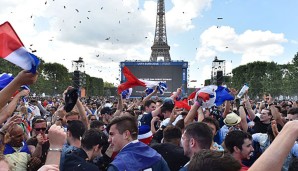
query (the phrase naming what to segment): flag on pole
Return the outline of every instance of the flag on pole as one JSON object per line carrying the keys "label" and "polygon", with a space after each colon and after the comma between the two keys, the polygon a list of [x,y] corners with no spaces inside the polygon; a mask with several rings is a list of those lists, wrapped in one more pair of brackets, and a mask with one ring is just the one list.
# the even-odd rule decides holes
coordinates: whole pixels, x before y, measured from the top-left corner
{"label": "flag on pole", "polygon": [[14,64],[20,67],[33,73],[36,73],[36,70],[39,64],[39,59],[34,55],[28,52],[25,48],[23,44],[18,36],[9,22],[6,22],[0,25],[0,58],[2,58],[9,61]]}

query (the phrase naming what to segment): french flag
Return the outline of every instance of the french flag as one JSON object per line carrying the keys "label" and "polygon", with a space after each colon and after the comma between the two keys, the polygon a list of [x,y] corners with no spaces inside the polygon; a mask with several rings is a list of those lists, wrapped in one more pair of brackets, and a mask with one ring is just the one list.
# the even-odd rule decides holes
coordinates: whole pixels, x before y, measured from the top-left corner
{"label": "french flag", "polygon": [[178,108],[183,108],[189,111],[190,111],[191,107],[191,106],[188,105],[188,99],[185,98],[185,99],[177,101],[175,101],[175,106]]}
{"label": "french flag", "polygon": [[124,75],[125,76],[127,81],[123,83],[118,86],[118,94],[122,93],[124,90],[135,87],[135,86],[139,86],[151,88],[155,86],[158,86],[160,82],[156,81],[151,81],[140,79],[139,79],[131,73],[129,69],[125,66],[124,66],[122,71]]}
{"label": "french flag", "polygon": [[[0,74],[0,91],[6,87],[14,78],[12,74],[2,73],[4,74]],[[30,92],[30,90],[29,86],[25,85],[23,85],[20,87],[23,91],[23,89],[29,90]],[[20,92],[18,91],[20,90],[17,90],[13,95],[13,97]],[[23,99],[24,101],[24,98]]]}
{"label": "french flag", "polygon": [[0,75],[0,90],[4,89],[14,78],[12,74],[10,74],[4,73]]}
{"label": "french flag", "polygon": [[0,25],[0,58],[7,60],[16,65],[35,74],[37,68],[39,64],[39,59],[34,55],[28,52],[25,48],[23,44],[18,36],[9,22],[6,22]]}
{"label": "french flag", "polygon": [[223,86],[210,85],[202,88],[197,91],[195,96],[195,100],[199,98],[203,99],[203,103],[202,107],[205,108],[209,108],[215,105],[215,106],[219,106],[223,104],[226,100],[234,100],[234,98],[229,92],[228,88],[223,87]]}
{"label": "french flag", "polygon": [[122,94],[122,98],[125,99],[129,99],[131,95],[132,91],[132,88],[128,88],[130,89],[125,90],[120,94]]}

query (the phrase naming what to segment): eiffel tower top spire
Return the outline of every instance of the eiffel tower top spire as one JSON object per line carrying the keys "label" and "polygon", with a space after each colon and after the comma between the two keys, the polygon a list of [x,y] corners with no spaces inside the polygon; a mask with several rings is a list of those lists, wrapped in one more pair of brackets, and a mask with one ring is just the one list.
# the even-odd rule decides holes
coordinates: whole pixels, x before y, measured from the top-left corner
{"label": "eiffel tower top spire", "polygon": [[166,27],[165,16],[165,5],[164,0],[158,0],[157,5],[157,12],[156,21],[155,36],[153,45],[151,48],[152,52],[151,54],[150,61],[157,61],[157,57],[163,57],[165,62],[171,61],[170,52],[169,54],[170,47],[167,43]]}

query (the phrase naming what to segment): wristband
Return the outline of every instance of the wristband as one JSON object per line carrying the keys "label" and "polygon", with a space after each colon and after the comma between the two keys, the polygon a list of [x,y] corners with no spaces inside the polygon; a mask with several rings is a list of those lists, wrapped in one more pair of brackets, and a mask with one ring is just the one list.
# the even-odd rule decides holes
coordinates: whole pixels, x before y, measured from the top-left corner
{"label": "wristband", "polygon": [[62,152],[62,148],[49,148],[48,152],[49,151],[60,152]]}

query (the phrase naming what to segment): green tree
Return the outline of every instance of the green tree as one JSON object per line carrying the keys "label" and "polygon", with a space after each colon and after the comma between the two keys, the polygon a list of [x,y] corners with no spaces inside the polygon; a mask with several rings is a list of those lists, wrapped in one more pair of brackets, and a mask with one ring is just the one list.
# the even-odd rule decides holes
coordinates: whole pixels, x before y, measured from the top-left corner
{"label": "green tree", "polygon": [[0,61],[0,74],[5,73],[10,73],[14,76],[16,76],[22,69],[14,64],[13,64],[6,60],[2,59],[0,59],[1,63]]}
{"label": "green tree", "polygon": [[111,88],[116,87],[112,84],[114,83],[110,83],[105,81],[104,84],[104,88]]}
{"label": "green tree", "polygon": [[92,77],[87,74],[86,75],[86,86],[87,96],[102,96],[104,91],[104,86],[103,79],[101,78]]}
{"label": "green tree", "polygon": [[44,69],[42,73],[42,74],[47,82],[49,87],[52,91],[52,93],[50,92],[48,93],[53,94],[60,94],[71,84],[69,76],[68,69],[62,65],[57,63],[45,63],[44,65]]}
{"label": "green tree", "polygon": [[[37,71],[39,74],[37,82],[33,85],[30,86],[31,91],[40,96],[43,92],[47,95],[60,94],[69,86],[73,84],[72,83],[73,73],[68,72],[67,68],[61,64],[55,63],[46,63],[44,60],[40,59],[40,64]],[[91,77],[86,73],[86,83],[84,86],[86,89],[87,96],[100,96],[105,95],[105,92],[110,92],[109,95],[116,95],[116,87],[112,83],[104,82],[102,78]],[[0,73],[11,73],[15,76],[23,69],[7,61],[2,59],[0,63]]]}
{"label": "green tree", "polygon": [[264,92],[266,92],[270,93],[275,96],[280,94],[279,93],[281,92],[282,80],[282,73],[280,68],[276,63],[272,62],[262,62],[258,61],[258,62],[249,63],[245,65],[242,65],[234,69],[233,68],[232,74],[233,72],[232,83],[233,87],[240,89],[243,85],[244,83],[248,83],[250,88],[249,91],[251,96],[255,97],[257,96],[261,97]]}

